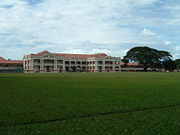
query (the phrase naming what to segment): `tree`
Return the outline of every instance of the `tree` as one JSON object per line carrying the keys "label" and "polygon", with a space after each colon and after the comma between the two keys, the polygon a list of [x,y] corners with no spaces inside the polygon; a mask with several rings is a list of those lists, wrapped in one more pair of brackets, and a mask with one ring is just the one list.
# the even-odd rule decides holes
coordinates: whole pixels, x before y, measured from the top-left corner
{"label": "tree", "polygon": [[144,69],[144,71],[148,71],[146,70],[151,67],[152,68],[156,67],[160,65],[162,65],[162,61],[165,59],[171,59],[172,56],[171,56],[169,52],[165,51],[162,51],[151,48],[145,46],[143,47],[135,47],[129,50],[126,55],[123,60],[124,62],[128,60],[128,61],[131,60],[137,61],[138,63],[143,65]]}
{"label": "tree", "polygon": [[175,62],[177,66],[177,70],[179,73],[180,69],[180,59],[176,59]]}
{"label": "tree", "polygon": [[163,63],[164,69],[172,72],[173,71],[177,68],[177,65],[175,61],[171,60],[165,60],[167,61],[163,61]]}

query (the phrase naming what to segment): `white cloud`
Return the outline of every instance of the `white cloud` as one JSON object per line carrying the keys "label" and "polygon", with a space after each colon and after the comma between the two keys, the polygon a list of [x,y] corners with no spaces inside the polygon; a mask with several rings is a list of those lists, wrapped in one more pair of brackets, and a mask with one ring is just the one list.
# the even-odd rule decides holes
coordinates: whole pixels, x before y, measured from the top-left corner
{"label": "white cloud", "polygon": [[176,46],[175,49],[176,51],[180,51],[180,46]]}
{"label": "white cloud", "polygon": [[[151,31],[151,26],[158,26],[157,22],[162,22],[163,20],[156,16],[149,18],[148,15],[151,16],[151,11],[147,10],[143,11],[143,7],[151,6],[161,0],[90,0],[46,0],[34,6],[29,5],[26,1],[20,0],[2,0],[0,3],[0,55],[2,54],[8,57],[13,56],[8,53],[1,53],[2,48],[8,50],[14,51],[19,50],[19,54],[14,52],[18,58],[21,58],[23,53],[27,53],[31,52],[33,53],[44,50],[48,50],[57,52],[88,53],[104,52],[115,56],[123,56],[130,47],[138,45],[170,44],[164,39],[159,39],[156,32]],[[6,5],[14,5],[9,8],[1,8]],[[142,29],[144,30],[139,34]]]}
{"label": "white cloud", "polygon": [[167,45],[171,45],[173,43],[170,41],[164,41],[164,44]]}
{"label": "white cloud", "polygon": [[128,49],[120,49],[116,50],[106,49],[98,49],[86,50],[86,51],[82,49],[72,49],[74,50],[69,50],[62,52],[59,53],[65,53],[80,54],[91,54],[104,53],[111,56],[115,56],[123,58],[123,56],[125,56],[128,51]]}
{"label": "white cloud", "polygon": [[150,30],[146,28],[144,28],[142,32],[144,35],[149,35],[152,36],[157,34],[155,33]]}

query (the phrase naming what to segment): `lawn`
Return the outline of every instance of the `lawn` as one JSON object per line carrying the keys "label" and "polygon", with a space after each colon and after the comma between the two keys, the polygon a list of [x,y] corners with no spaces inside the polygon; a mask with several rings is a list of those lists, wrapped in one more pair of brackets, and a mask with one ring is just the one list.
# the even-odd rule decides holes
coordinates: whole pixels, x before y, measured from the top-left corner
{"label": "lawn", "polygon": [[128,135],[180,135],[180,73],[62,73],[60,74],[0,74],[0,135],[34,135],[38,134],[47,135]]}

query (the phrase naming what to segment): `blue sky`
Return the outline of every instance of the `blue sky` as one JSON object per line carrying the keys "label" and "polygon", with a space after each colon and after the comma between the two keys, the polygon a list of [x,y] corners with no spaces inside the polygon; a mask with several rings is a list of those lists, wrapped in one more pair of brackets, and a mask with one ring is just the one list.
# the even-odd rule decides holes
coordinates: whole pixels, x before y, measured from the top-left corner
{"label": "blue sky", "polygon": [[75,53],[106,53],[113,56],[123,57],[130,48],[137,46],[147,46],[162,50],[170,51],[174,58],[180,58],[180,0],[0,0],[0,56],[13,59],[22,59],[23,55],[40,52],[44,50],[48,50],[52,52]]}

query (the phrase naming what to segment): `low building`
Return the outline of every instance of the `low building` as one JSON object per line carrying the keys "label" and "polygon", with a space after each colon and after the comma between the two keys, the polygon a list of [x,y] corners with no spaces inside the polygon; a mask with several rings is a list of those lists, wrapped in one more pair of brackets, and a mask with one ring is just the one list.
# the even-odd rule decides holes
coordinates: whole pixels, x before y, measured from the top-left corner
{"label": "low building", "polygon": [[9,72],[23,72],[23,61],[21,60],[9,60],[11,59],[6,60],[5,58],[1,57],[0,58],[0,73]]}
{"label": "low building", "polygon": [[77,71],[90,72],[117,72],[121,71],[120,65],[121,59],[118,57],[112,57],[107,55],[103,53],[97,54],[72,54],[56,53],[52,53],[47,51],[43,51],[36,54],[25,55],[23,59],[24,72],[27,73],[33,73],[37,72],[38,73],[45,73],[50,72],[54,73],[63,72],[73,72]]}
{"label": "low building", "polygon": [[[120,63],[121,67],[121,71],[124,72],[143,72],[144,70],[144,66],[142,64],[136,63]],[[160,68],[156,67],[152,68],[153,67],[150,67],[146,70],[149,72],[164,72],[164,68],[162,67],[158,67]]]}
{"label": "low building", "polygon": [[136,63],[120,63],[121,67],[121,71],[124,72],[139,72],[144,71],[144,68],[142,64]]}

